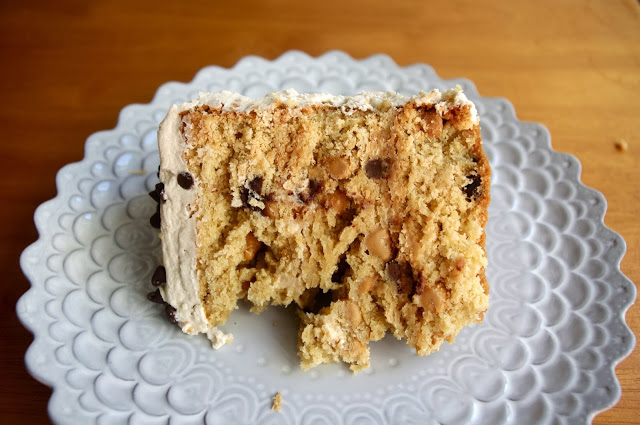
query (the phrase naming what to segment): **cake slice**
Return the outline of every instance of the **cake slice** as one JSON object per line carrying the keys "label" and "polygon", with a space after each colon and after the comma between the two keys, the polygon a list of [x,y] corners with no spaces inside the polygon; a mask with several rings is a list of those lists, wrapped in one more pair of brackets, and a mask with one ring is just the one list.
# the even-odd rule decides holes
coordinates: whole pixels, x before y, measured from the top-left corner
{"label": "cake slice", "polygon": [[484,247],[490,179],[489,163],[482,150],[478,117],[474,106],[458,88],[441,93],[436,90],[409,98],[392,93],[371,92],[349,97],[322,94],[303,95],[287,89],[256,100],[228,92],[202,95],[198,100],[172,107],[159,129],[160,181],[158,193],[166,283],[159,289],[164,300],[173,308],[172,315],[185,333],[206,333],[216,349],[232,338],[219,330],[242,299],[248,300],[256,314],[269,306],[296,304],[300,310],[299,354],[303,370],[324,363],[344,361],[355,371],[369,366],[369,342],[382,338],[389,329],[397,338],[405,339],[421,356],[437,350],[444,340],[452,341],[462,327],[481,321],[488,306],[488,288],[484,272],[487,262]]}

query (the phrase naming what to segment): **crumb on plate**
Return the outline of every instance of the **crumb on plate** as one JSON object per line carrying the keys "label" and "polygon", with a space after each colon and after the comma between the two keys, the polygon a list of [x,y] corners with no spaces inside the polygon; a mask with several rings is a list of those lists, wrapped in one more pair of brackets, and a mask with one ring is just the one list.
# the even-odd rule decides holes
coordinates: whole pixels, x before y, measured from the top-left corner
{"label": "crumb on plate", "polygon": [[617,139],[614,143],[614,145],[617,151],[622,152],[626,152],[628,149],[628,144],[626,140],[622,139]]}
{"label": "crumb on plate", "polygon": [[273,401],[271,409],[275,411],[280,412],[281,410],[282,402],[281,393],[279,392],[273,397]]}

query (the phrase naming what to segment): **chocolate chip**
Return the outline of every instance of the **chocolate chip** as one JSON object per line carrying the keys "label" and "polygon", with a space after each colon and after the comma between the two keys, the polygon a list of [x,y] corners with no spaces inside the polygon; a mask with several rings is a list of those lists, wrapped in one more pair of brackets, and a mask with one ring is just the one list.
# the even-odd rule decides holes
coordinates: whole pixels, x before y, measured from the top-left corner
{"label": "chocolate chip", "polygon": [[242,187],[239,191],[240,198],[244,206],[248,207],[252,207],[251,206],[248,201],[249,201],[249,190],[246,188]]}
{"label": "chocolate chip", "polygon": [[241,187],[239,192],[241,200],[244,206],[254,211],[261,211],[260,208],[250,204],[250,200],[253,199],[260,201],[264,201],[261,195],[263,183],[263,179],[262,176],[256,176],[248,184],[249,188],[245,187]]}
{"label": "chocolate chip", "polygon": [[394,260],[387,263],[387,272],[389,276],[393,281],[397,281],[401,279],[403,275],[403,272],[401,264]]}
{"label": "chocolate chip", "polygon": [[250,198],[251,199],[258,199],[258,198],[251,196],[251,191],[248,189],[244,187],[240,189],[240,197],[242,202],[244,206],[254,211],[260,211],[262,210],[258,207],[249,203]]}
{"label": "chocolate chip", "polygon": [[147,294],[147,299],[152,302],[160,304],[163,304],[164,302],[159,289],[156,289],[156,290]]}
{"label": "chocolate chip", "polygon": [[343,255],[340,259],[336,270],[333,274],[331,278],[331,281],[335,283],[342,283],[344,279],[345,273],[349,270],[350,266],[348,262],[346,260],[346,255]]}
{"label": "chocolate chip", "polygon": [[155,185],[155,189],[153,191],[149,192],[149,196],[157,202],[160,203],[158,202],[164,201],[163,197],[164,191],[164,185],[163,183],[159,183]]}
{"label": "chocolate chip", "polygon": [[368,177],[372,179],[376,179],[387,178],[389,170],[389,164],[388,160],[382,159],[376,159],[370,160],[365,164],[365,173]]}
{"label": "chocolate chip", "polygon": [[187,172],[183,172],[178,175],[177,180],[179,185],[184,189],[190,189],[193,185],[194,182],[191,174]]}
{"label": "chocolate chip", "polygon": [[425,278],[424,280],[421,274],[419,278],[414,284],[414,288],[413,292],[417,295],[421,295],[425,288],[427,284]]}
{"label": "chocolate chip", "polygon": [[151,217],[150,220],[150,225],[156,229],[160,229],[162,227],[161,226],[160,205],[158,203],[156,211]]}
{"label": "chocolate chip", "polygon": [[313,179],[309,181],[309,189],[311,196],[315,195],[320,189],[320,188],[321,185],[319,181]]}
{"label": "chocolate chip", "polygon": [[178,321],[175,316],[176,310],[175,308],[168,304],[167,304],[165,308],[165,310],[168,320],[173,324],[178,324]]}
{"label": "chocolate chip", "polygon": [[249,188],[258,196],[255,197],[260,197],[261,195],[262,190],[263,180],[262,176],[256,176],[251,180],[249,184]]}
{"label": "chocolate chip", "polygon": [[308,189],[304,192],[299,194],[298,197],[302,202],[307,203],[311,202],[319,191],[322,189],[322,185],[318,180],[310,179],[308,185]]}
{"label": "chocolate chip", "polygon": [[149,195],[154,201],[159,203],[161,199],[160,196],[156,190],[148,192]]}
{"label": "chocolate chip", "polygon": [[160,165],[158,165],[157,176],[159,180],[160,176],[159,178],[160,169]]}
{"label": "chocolate chip", "polygon": [[472,181],[465,186],[464,185],[463,191],[466,193],[467,201],[471,201],[471,200],[476,198],[479,194],[479,189],[482,181],[480,176],[476,174],[472,175],[468,175],[466,178]]}
{"label": "chocolate chip", "polygon": [[165,283],[166,283],[166,270],[164,266],[159,265],[155,270],[152,276],[151,281],[152,285],[156,287],[157,287]]}
{"label": "chocolate chip", "polygon": [[386,267],[387,271],[387,274],[391,281],[395,282],[397,287],[398,292],[411,296],[415,289],[415,285],[416,283],[413,276],[413,271],[411,265],[407,262],[400,262],[393,260],[388,262]]}
{"label": "chocolate chip", "polygon": [[238,139],[242,138],[243,134],[240,132],[236,132],[235,134],[235,138]]}

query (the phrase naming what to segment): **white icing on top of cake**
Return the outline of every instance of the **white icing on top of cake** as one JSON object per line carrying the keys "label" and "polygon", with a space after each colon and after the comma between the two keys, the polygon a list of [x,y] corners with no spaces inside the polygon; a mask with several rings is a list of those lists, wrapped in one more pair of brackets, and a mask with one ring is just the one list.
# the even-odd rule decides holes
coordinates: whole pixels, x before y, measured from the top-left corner
{"label": "white icing on top of cake", "polygon": [[353,96],[346,96],[326,94],[300,94],[291,89],[271,93],[262,98],[255,99],[244,96],[240,94],[227,91],[216,93],[201,93],[199,99],[183,104],[182,108],[189,109],[197,106],[208,105],[216,109],[220,108],[224,111],[232,111],[243,112],[268,110],[275,105],[282,103],[288,106],[304,107],[310,105],[326,105],[339,108],[347,115],[351,114],[355,110],[369,111],[382,109],[391,106],[402,105],[413,99],[419,105],[434,105],[441,116],[452,109],[469,106],[469,121],[473,124],[478,124],[478,115],[475,106],[464,94],[460,85],[455,88],[442,92],[436,89],[428,93],[420,92],[417,96],[407,97],[394,92],[366,92]]}
{"label": "white icing on top of cake", "polygon": [[[291,107],[302,107],[310,105],[327,105],[339,108],[346,114],[351,114],[355,110],[382,110],[414,101],[420,106],[433,105],[441,116],[453,109],[465,108],[466,114],[458,117],[467,129],[478,124],[478,115],[474,104],[466,98],[458,86],[454,89],[443,92],[435,90],[412,97],[407,97],[391,92],[364,92],[358,95],[349,97],[326,94],[299,94],[293,89],[271,93],[262,98],[254,99],[227,91],[216,93],[201,93],[199,99],[171,107],[158,132],[158,141],[160,156],[160,181],[164,183],[164,199],[161,205],[161,221],[163,260],[168,282],[160,288],[163,299],[176,309],[175,316],[184,332],[190,334],[205,333],[216,349],[233,340],[233,335],[224,333],[210,324],[206,317],[199,292],[199,281],[196,271],[197,239],[195,219],[190,218],[189,205],[194,202],[199,190],[199,183],[195,177],[193,186],[189,189],[182,188],[177,181],[178,174],[187,171],[187,166],[182,156],[187,146],[180,130],[182,123],[180,113],[205,104],[215,109],[229,110],[241,112],[256,111],[266,111],[281,103]],[[326,330],[339,340],[339,333],[329,325]]]}

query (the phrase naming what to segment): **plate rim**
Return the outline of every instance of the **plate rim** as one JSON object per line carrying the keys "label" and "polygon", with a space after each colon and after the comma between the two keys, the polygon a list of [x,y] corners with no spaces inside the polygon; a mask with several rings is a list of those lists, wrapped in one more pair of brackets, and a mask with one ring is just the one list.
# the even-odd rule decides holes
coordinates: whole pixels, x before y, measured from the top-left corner
{"label": "plate rim", "polygon": [[60,168],[56,174],[56,196],[38,205],[34,213],[34,223],[39,237],[23,250],[20,256],[20,268],[31,286],[20,297],[16,304],[16,314],[21,324],[33,335],[33,339],[25,353],[25,368],[38,381],[52,389],[52,394],[48,402],[48,411],[50,418],[54,419],[53,405],[58,387],[63,384],[35,371],[30,353],[37,349],[41,341],[37,326],[27,323],[25,310],[20,307],[31,297],[35,297],[36,288],[33,283],[37,278],[38,265],[28,263],[27,257],[44,251],[46,230],[45,226],[50,210],[63,201],[65,182],[62,176],[73,169],[86,167],[90,162],[90,154],[92,142],[98,135],[109,133],[121,128],[131,113],[137,108],[150,106],[159,101],[162,89],[174,85],[187,86],[205,78],[207,73],[222,71],[233,72],[257,64],[281,64],[301,59],[315,61],[342,60],[365,64],[377,61],[388,67],[405,70],[418,67],[439,81],[464,84],[465,92],[472,96],[496,100],[507,106],[509,114],[518,122],[536,125],[546,134],[547,147],[552,154],[562,157],[574,165],[574,181],[581,190],[585,191],[602,203],[603,209],[590,217],[597,226],[596,231],[604,231],[616,241],[614,260],[609,263],[616,268],[617,276],[628,289],[629,295],[624,304],[617,312],[618,319],[623,325],[628,337],[621,353],[609,363],[609,370],[616,384],[616,391],[603,407],[589,412],[588,417],[589,423],[599,413],[612,407],[620,400],[622,388],[615,369],[617,365],[630,355],[636,345],[636,337],[626,320],[626,312],[636,302],[637,292],[635,284],[622,272],[620,265],[627,249],[627,244],[621,235],[607,226],[604,221],[607,209],[606,199],[601,192],[584,184],[581,179],[582,164],[575,155],[554,150],[551,143],[551,133],[543,124],[519,120],[513,105],[507,98],[481,96],[473,82],[465,78],[444,79],[439,77],[432,66],[419,62],[403,66],[398,65],[388,54],[377,53],[358,60],[341,50],[330,50],[315,57],[299,50],[289,50],[272,60],[255,55],[241,57],[233,66],[227,68],[215,65],[206,66],[197,71],[189,82],[171,81],[165,82],[157,88],[150,102],[146,103],[135,103],[124,106],[119,112],[117,122],[113,128],[94,132],[85,139],[83,156],[81,160],[67,164]]}

